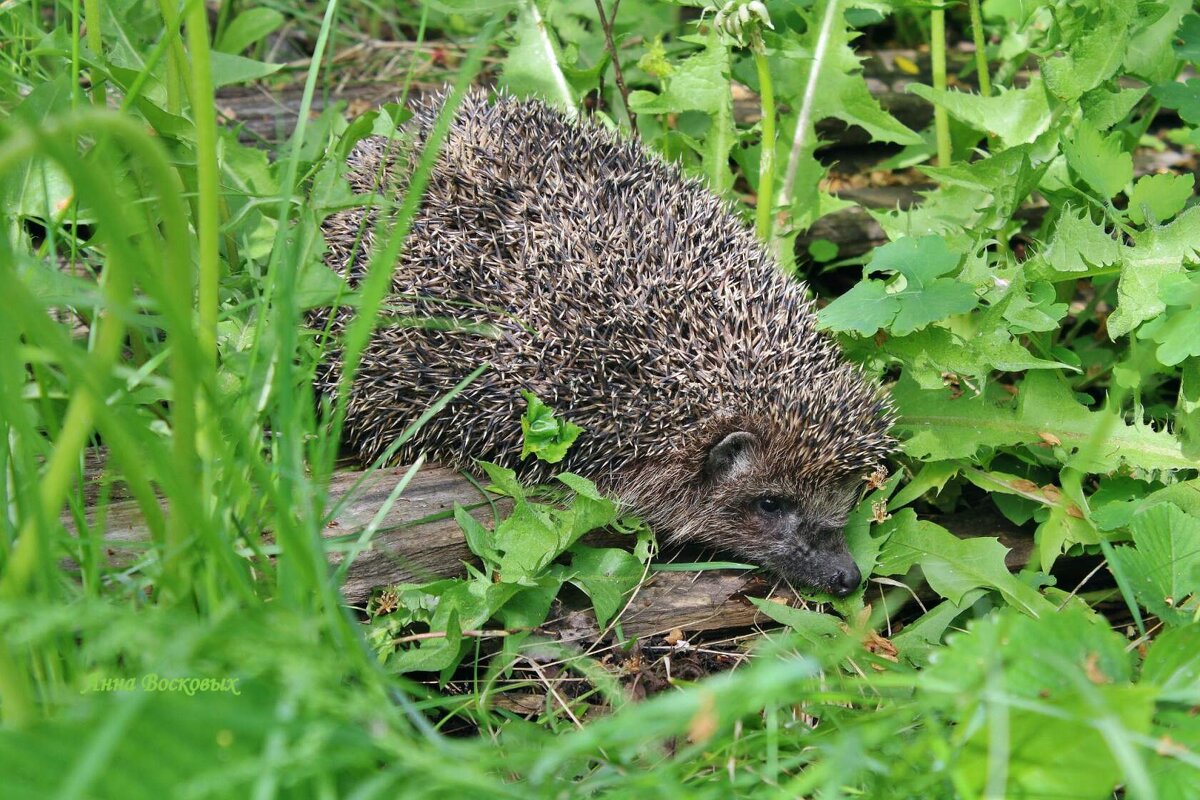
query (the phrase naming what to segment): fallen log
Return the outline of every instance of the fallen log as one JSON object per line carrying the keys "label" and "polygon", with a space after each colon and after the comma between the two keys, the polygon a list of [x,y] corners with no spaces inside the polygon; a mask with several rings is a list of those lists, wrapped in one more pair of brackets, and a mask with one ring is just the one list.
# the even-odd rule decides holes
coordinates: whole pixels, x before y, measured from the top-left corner
{"label": "fallen log", "polygon": [[[435,466],[422,468],[381,520],[368,548],[359,554],[348,571],[341,590],[347,604],[362,608],[375,590],[389,585],[465,575],[465,564],[474,558],[452,513],[459,504],[486,527],[512,507],[508,498],[488,495],[459,473]],[[715,569],[692,572],[652,571],[633,597],[620,620],[625,637],[645,637],[678,629],[689,633],[750,628],[759,625],[774,625],[746,598],[771,596],[793,602],[798,599],[786,586],[757,571]],[[353,471],[335,473],[330,484],[330,503],[337,510],[322,532],[328,540],[355,539],[370,525],[407,468],[395,467],[368,473]],[[107,561],[114,566],[128,566],[144,553],[150,537],[136,502],[124,496],[117,484],[103,512]],[[997,537],[1010,550],[1006,563],[1016,570],[1026,562],[1034,543],[1029,535],[997,515],[980,512],[948,516],[936,521],[962,537]],[[628,538],[599,532],[584,538],[589,545],[618,546]],[[330,547],[329,560],[334,566],[345,556],[339,547]],[[881,584],[868,587],[868,602],[887,588]],[[86,509],[89,525],[101,517],[97,508]],[[102,460],[89,458],[89,472],[97,475]],[[73,531],[74,523],[68,514],[62,520]],[[931,594],[922,599],[937,600]]]}

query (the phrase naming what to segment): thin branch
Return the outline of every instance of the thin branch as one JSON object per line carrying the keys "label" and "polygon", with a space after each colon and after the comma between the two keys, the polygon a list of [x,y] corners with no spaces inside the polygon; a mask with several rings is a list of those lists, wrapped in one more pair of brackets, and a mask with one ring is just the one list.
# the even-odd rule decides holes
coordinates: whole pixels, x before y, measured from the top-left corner
{"label": "thin branch", "polygon": [[635,114],[629,106],[629,93],[625,83],[612,33],[612,26],[615,22],[620,0],[614,0],[611,17],[606,17],[603,7],[602,0],[595,0],[597,10],[602,28],[605,36],[606,46],[611,57],[614,70],[615,80],[626,113],[629,119],[632,136],[638,139],[638,131]]}

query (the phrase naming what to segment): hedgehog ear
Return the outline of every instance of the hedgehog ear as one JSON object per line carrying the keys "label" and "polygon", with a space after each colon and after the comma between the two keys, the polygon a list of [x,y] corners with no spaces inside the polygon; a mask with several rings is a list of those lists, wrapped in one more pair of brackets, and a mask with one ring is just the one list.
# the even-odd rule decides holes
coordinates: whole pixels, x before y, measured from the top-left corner
{"label": "hedgehog ear", "polygon": [[704,471],[707,478],[712,481],[724,481],[749,468],[750,464],[750,451],[758,441],[752,433],[745,431],[737,431],[727,435],[717,443],[711,447],[706,458]]}

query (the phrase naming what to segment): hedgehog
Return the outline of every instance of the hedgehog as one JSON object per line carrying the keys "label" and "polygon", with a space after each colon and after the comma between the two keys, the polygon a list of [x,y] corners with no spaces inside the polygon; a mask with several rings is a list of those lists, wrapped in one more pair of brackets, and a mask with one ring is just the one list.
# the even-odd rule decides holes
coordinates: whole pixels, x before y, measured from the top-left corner
{"label": "hedgehog", "polygon": [[[894,448],[893,410],[885,392],[816,328],[815,308],[802,283],[786,276],[732,207],[694,178],[592,119],[570,119],[540,101],[471,91],[456,109],[392,276],[389,296],[351,387],[344,428],[346,441],[366,463],[377,459],[423,413],[482,364],[488,367],[393,454],[408,464],[420,454],[451,468],[471,470],[479,459],[512,468],[528,480],[544,480],[552,469],[581,473],[646,521],[664,543],[692,543],[734,554],[807,589],[843,597],[855,591],[863,578],[846,545],[843,527],[864,483]],[[395,136],[362,138],[348,155],[348,178],[356,194],[401,198],[446,98],[445,93],[419,102]],[[337,212],[325,220],[326,264],[354,287],[366,276],[380,202]],[[557,466],[522,459],[522,428],[527,391],[584,430]],[[315,378],[319,390],[332,397],[342,374],[337,344]],[[343,308],[318,321],[343,332],[353,311]],[[412,324],[414,318],[455,324]]]}

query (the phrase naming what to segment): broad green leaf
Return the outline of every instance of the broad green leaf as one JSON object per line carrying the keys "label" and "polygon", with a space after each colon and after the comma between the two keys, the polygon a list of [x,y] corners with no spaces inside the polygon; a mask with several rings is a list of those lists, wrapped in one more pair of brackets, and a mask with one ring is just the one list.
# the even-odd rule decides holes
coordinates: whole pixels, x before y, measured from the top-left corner
{"label": "broad green leaf", "polygon": [[883,575],[904,574],[915,564],[920,566],[927,582],[938,594],[959,606],[968,593],[979,588],[996,589],[1012,605],[1033,616],[1051,612],[1054,607],[1036,591],[1013,576],[1004,562],[1007,549],[994,538],[959,539],[944,528],[928,521],[918,519],[912,509],[903,509],[879,526],[880,533],[889,537],[881,553],[876,572]]}
{"label": "broad green leaf", "polygon": [[1044,261],[1052,269],[1058,272],[1086,271],[1090,267],[1107,267],[1119,261],[1121,254],[1120,245],[1104,227],[1093,222],[1084,208],[1078,209],[1078,214],[1068,204],[1059,217],[1049,244],[1043,254]]}
{"label": "broad green leaf", "polygon": [[1192,125],[1200,125],[1200,78],[1192,78],[1185,82],[1172,82],[1153,87],[1150,92],[1165,106],[1176,110],[1183,120]]}
{"label": "broad green leaf", "polygon": [[645,568],[633,554],[625,550],[614,548],[597,548],[578,546],[572,550],[571,570],[573,574],[570,580],[591,597],[599,626],[604,626],[622,608],[628,593],[639,583]]}
{"label": "broad green leaf", "polygon": [[455,503],[454,508],[454,518],[462,530],[469,549],[486,563],[492,565],[498,564],[500,558],[492,544],[492,534],[477,521],[462,505]]}
{"label": "broad green leaf", "polygon": [[510,516],[505,519],[497,526],[494,537],[495,548],[502,553],[499,566],[502,580],[507,583],[522,583],[529,585],[539,572],[557,556],[566,545],[550,517],[533,504],[525,501],[517,501]]}
{"label": "broad green leaf", "polygon": [[1151,339],[1159,344],[1154,356],[1163,365],[1174,366],[1191,357],[1200,357],[1200,273],[1194,272],[1187,275],[1168,275],[1163,281],[1159,296],[1168,307],[1165,312],[1143,324],[1137,331],[1138,339]]}
{"label": "broad green leaf", "polygon": [[283,64],[270,64],[218,51],[211,51],[211,58],[213,83],[216,88],[228,85],[252,81],[268,76],[282,69]]}
{"label": "broad green leaf", "polygon": [[954,396],[950,389],[922,389],[905,373],[891,392],[902,414],[895,430],[909,436],[903,443],[904,451],[921,460],[940,460],[972,457],[982,448],[1043,442],[1043,432],[1060,440],[1068,464],[1089,472],[1109,472],[1123,465],[1146,470],[1195,468],[1195,461],[1184,454],[1177,438],[1167,431],[1155,430],[1141,422],[1114,421],[1090,462],[1082,462],[1076,451],[1096,435],[1098,427],[1109,410],[1091,411],[1077,402],[1069,388],[1056,375],[1040,371],[1028,374],[1020,385],[1016,400],[1004,392],[989,387],[983,394]]}
{"label": "broad green leaf", "polygon": [[1151,84],[1171,80],[1178,72],[1177,54],[1172,48],[1177,30],[1185,14],[1194,8],[1194,0],[1157,0],[1152,7],[1156,13],[1151,14],[1141,8],[1126,50],[1124,66],[1125,72]]}
{"label": "broad green leaf", "polygon": [[1176,35],[1176,40],[1173,44],[1175,51],[1179,58],[1190,61],[1194,64],[1200,63],[1200,14],[1190,13],[1183,17]]}
{"label": "broad green leaf", "polygon": [[214,45],[215,49],[228,54],[239,54],[248,47],[278,29],[286,19],[277,9],[266,7],[254,7],[243,10],[229,23],[219,41]]}
{"label": "broad green leaf", "polygon": [[749,601],[763,614],[773,620],[790,628],[815,647],[828,646],[831,641],[845,636],[845,632],[840,621],[836,617],[801,608],[797,608],[762,598],[748,597]]}
{"label": "broad green leaf", "polygon": [[1109,317],[1107,329],[1113,339],[1129,332],[1143,322],[1162,312],[1166,307],[1159,294],[1160,288],[1168,276],[1183,272],[1185,263],[1196,263],[1200,258],[1200,206],[1193,206],[1185,211],[1169,224],[1136,232],[1132,237],[1133,246],[1124,248],[1118,294],[1118,307]]}
{"label": "broad green leaf", "polygon": [[1063,142],[1063,150],[1072,169],[1105,200],[1122,191],[1133,177],[1132,155],[1123,149],[1119,134],[1114,133],[1106,137],[1093,125],[1084,120],[1078,124],[1074,138]]}
{"label": "broad green leaf", "polygon": [[1185,203],[1193,196],[1194,175],[1190,173],[1180,175],[1165,173],[1144,176],[1137,181],[1130,196],[1128,211],[1130,219],[1138,225],[1164,223],[1184,208]]}
{"label": "broad green leaf", "polygon": [[1111,557],[1128,580],[1139,604],[1168,624],[1183,624],[1190,621],[1200,605],[1200,518],[1187,514],[1174,504],[1163,504],[1144,510],[1135,517],[1132,524],[1134,547],[1118,547]]}
{"label": "broad green leaf", "polygon": [[1194,706],[1200,705],[1200,623],[1194,622],[1186,625],[1164,631],[1155,637],[1142,665],[1142,681],[1158,687],[1160,700]]}
{"label": "broad green leaf", "polygon": [[533,0],[525,0],[521,5],[514,30],[515,43],[508,51],[501,76],[501,85],[520,97],[532,96],[542,99],[570,114],[575,114],[580,99],[566,80],[561,65],[563,56],[555,33],[543,18],[535,18],[536,6]]}
{"label": "broad green leaf", "polygon": [[1073,40],[1059,46],[1059,53],[1041,61],[1041,71],[1049,91],[1064,103],[1073,103],[1085,93],[1112,77],[1120,67],[1125,56],[1131,22],[1136,18],[1136,3],[1132,0],[1108,0],[1097,5],[1063,6],[1062,13],[1088,16],[1072,29],[1075,33]]}
{"label": "broad green leaf", "polygon": [[1030,369],[1073,369],[1068,364],[1036,358],[1001,327],[992,327],[988,332],[962,338],[949,330],[939,327],[930,327],[903,337],[890,337],[882,346],[883,351],[898,358],[913,369],[914,374],[923,377],[926,389],[944,386],[943,373],[950,373],[983,379],[993,370],[1008,371],[1022,371]]}
{"label": "broad green leaf", "polygon": [[1145,95],[1150,87],[1135,87],[1110,90],[1108,86],[1101,86],[1085,95],[1080,102],[1084,111],[1084,118],[1100,130],[1106,130],[1122,121]]}
{"label": "broad green leaf", "polygon": [[[890,328],[896,335],[903,336],[924,327],[930,323],[972,309],[977,302],[972,287],[952,279],[938,277],[956,269],[961,257],[948,249],[944,241],[935,235],[917,238],[905,237],[876,249],[864,271],[891,271],[903,276],[903,281],[886,286],[878,281],[864,281],[820,311],[818,316],[821,326],[834,330],[855,330],[867,335],[873,334],[878,327]],[[870,327],[877,322],[882,323],[875,328]]]}
{"label": "broad green leaf", "polygon": [[988,97],[960,91],[940,90],[920,84],[911,84],[907,90],[946,109],[951,116],[976,130],[997,138],[1004,147],[1031,143],[1049,128],[1051,117],[1045,89],[1040,79],[1034,76],[1026,87],[1019,89],[999,89],[998,94]]}

